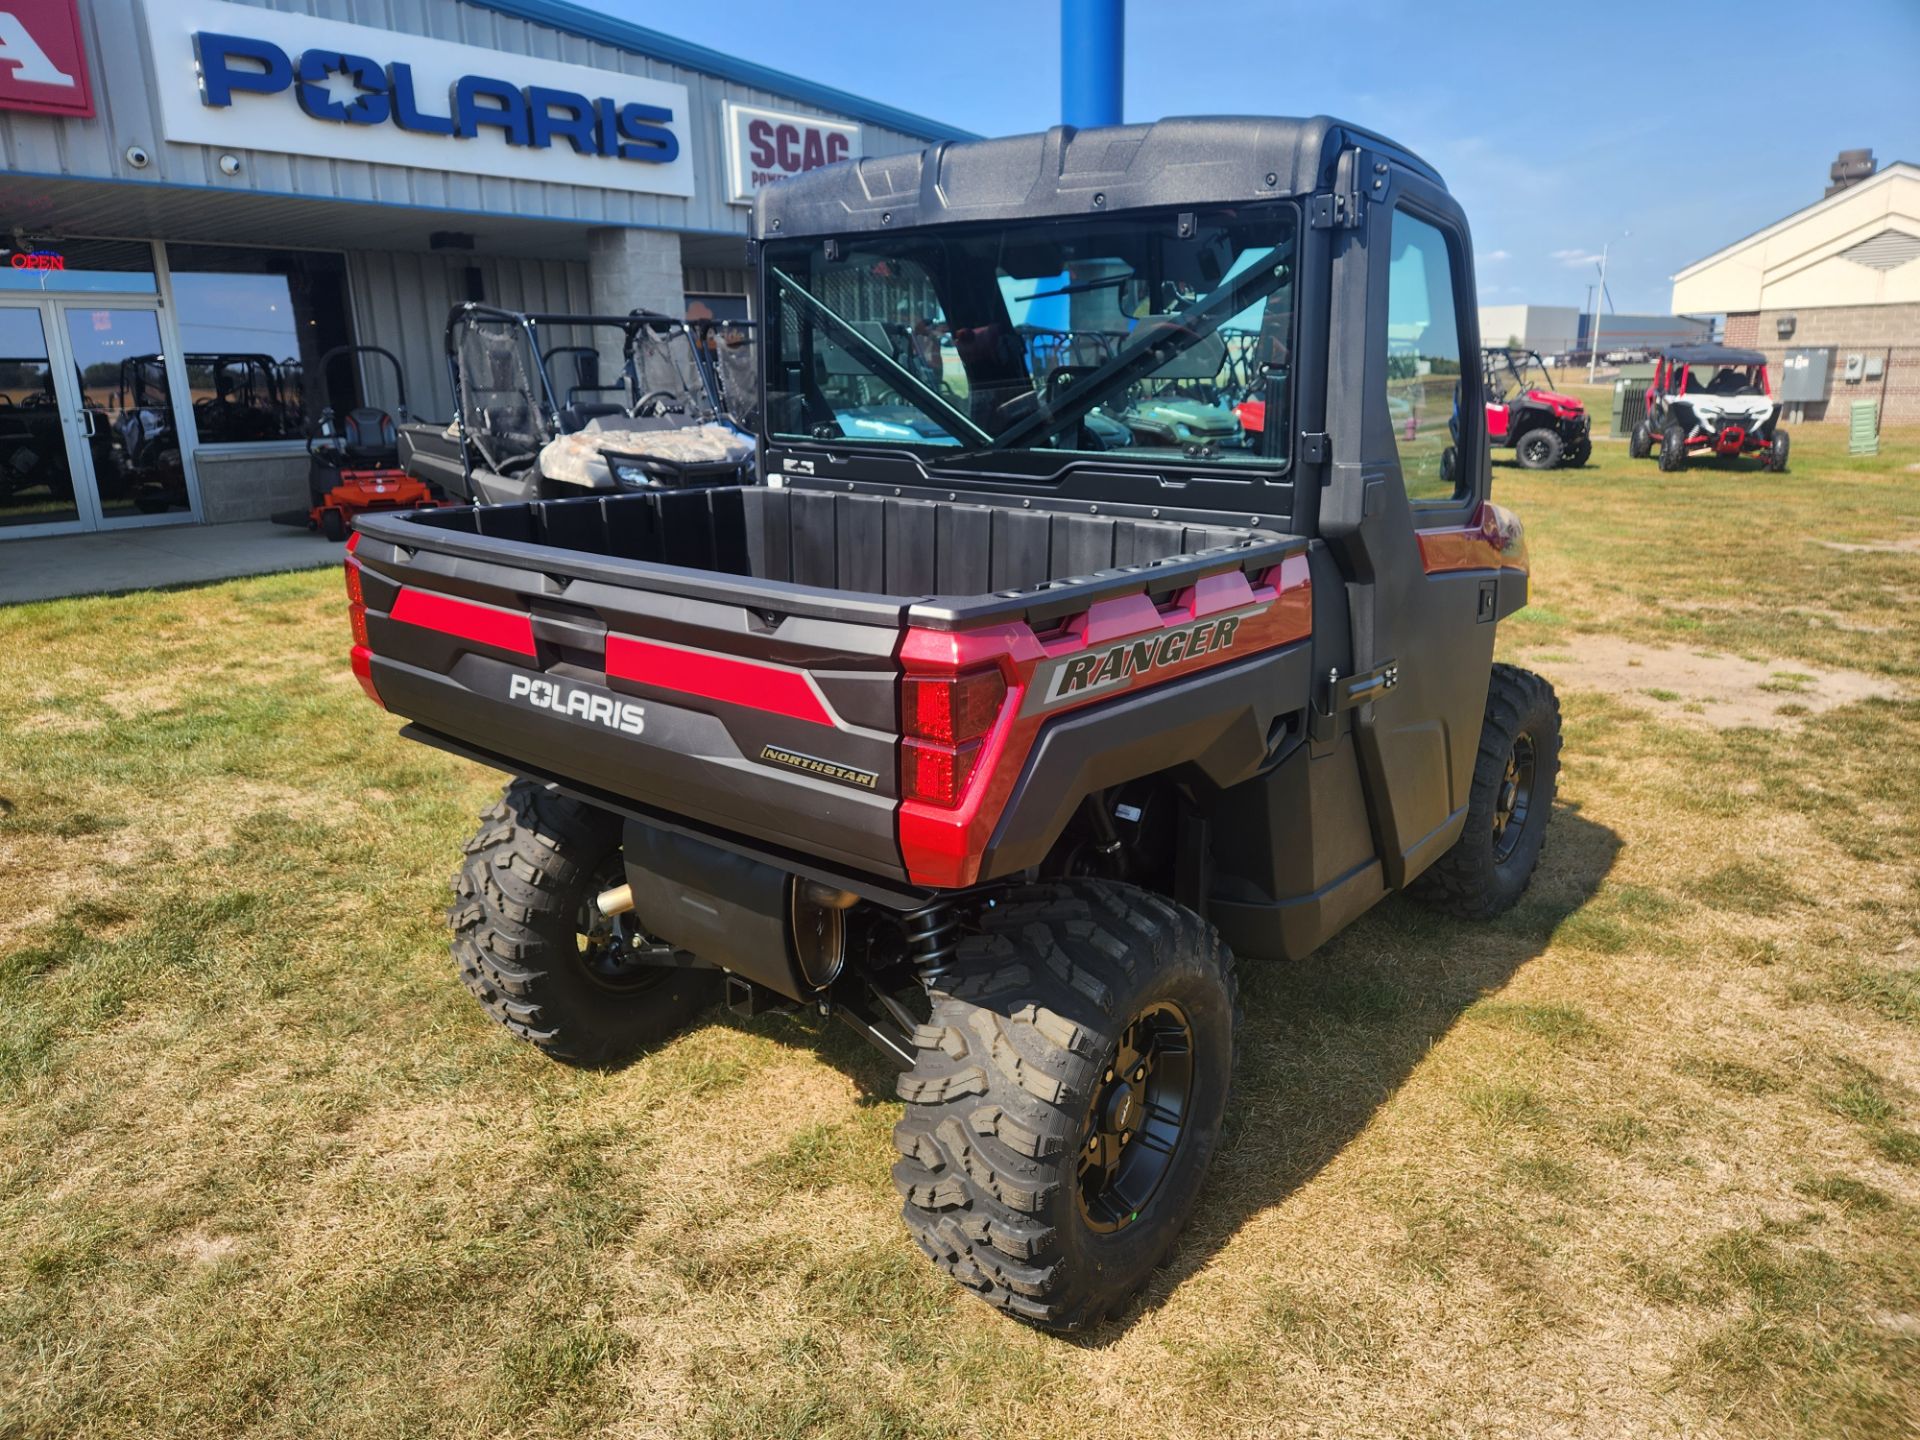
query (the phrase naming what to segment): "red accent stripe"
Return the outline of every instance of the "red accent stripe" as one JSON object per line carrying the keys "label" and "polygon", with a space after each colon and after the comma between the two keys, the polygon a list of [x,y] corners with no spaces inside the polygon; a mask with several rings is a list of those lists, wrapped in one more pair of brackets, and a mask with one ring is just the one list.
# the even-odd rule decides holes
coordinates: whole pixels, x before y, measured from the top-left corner
{"label": "red accent stripe", "polygon": [[663,645],[612,633],[607,637],[606,674],[656,688],[754,709],[831,727],[835,720],[800,671],[731,657]]}
{"label": "red accent stripe", "polygon": [[484,604],[402,587],[390,613],[393,620],[445,633],[470,641],[532,657],[536,654],[531,621],[528,615]]}

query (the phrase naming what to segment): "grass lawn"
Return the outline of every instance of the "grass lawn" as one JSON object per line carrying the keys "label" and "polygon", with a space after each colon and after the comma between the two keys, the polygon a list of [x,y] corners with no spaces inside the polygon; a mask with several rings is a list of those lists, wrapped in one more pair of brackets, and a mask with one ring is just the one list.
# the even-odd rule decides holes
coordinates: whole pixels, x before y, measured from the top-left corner
{"label": "grass lawn", "polygon": [[1500,642],[1560,684],[1568,734],[1559,810],[1531,897],[1495,925],[1461,925],[1391,900],[1305,964],[1243,965],[1244,1065],[1221,1160],[1175,1261],[1124,1320],[1072,1343],[1022,1329],[960,1293],[926,1266],[895,1219],[890,1076],[848,1033],[720,1016],[617,1074],[566,1072],[490,1024],[453,979],[442,923],[449,874],[498,777],[397,738],[347,673],[344,599],[334,571],[0,610],[0,1436],[946,1436],[1912,1436],[1920,1426],[1920,541],[1920,433],[1900,437],[1874,462],[1846,458],[1843,427],[1801,427],[1788,477],[1696,466],[1669,478],[1605,441],[1586,470],[1537,476],[1499,465],[1495,493],[1528,520],[1536,598]]}

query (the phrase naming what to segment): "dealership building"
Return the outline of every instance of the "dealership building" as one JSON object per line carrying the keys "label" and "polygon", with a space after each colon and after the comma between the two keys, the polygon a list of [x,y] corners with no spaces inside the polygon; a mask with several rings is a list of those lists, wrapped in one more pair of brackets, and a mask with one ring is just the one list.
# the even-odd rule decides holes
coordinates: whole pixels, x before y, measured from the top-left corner
{"label": "dealership building", "polygon": [[1673,277],[1673,310],[1723,313],[1727,343],[1764,351],[1791,420],[1850,423],[1856,403],[1867,402],[1880,423],[1920,423],[1920,165],[1899,161],[1880,168],[1867,150],[1843,152],[1830,171],[1834,182],[1821,199],[1685,267]]}
{"label": "dealership building", "polygon": [[380,345],[397,356],[414,418],[449,419],[454,405],[442,347],[448,309],[468,299],[525,311],[620,313],[636,308],[737,318],[749,313],[745,242],[754,190],[783,176],[838,159],[911,150],[964,132],[555,0],[309,0],[302,14],[228,0],[41,0],[0,14],[0,539],[158,524],[255,518],[305,503],[304,418],[326,396],[394,408],[398,398],[385,362],[357,355],[319,364],[337,345]]}

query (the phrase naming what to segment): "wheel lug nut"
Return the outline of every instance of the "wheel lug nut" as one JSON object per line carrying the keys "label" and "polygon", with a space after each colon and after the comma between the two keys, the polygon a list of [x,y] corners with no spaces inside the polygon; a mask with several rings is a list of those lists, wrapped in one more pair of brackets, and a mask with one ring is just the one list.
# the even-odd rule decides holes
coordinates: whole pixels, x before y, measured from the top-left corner
{"label": "wheel lug nut", "polygon": [[1121,1144],[1125,1145],[1131,1142],[1131,1131],[1123,1131],[1120,1138]]}
{"label": "wheel lug nut", "polygon": [[1097,1135],[1089,1139],[1087,1148],[1091,1151],[1097,1150],[1099,1142]]}
{"label": "wheel lug nut", "polygon": [[1114,1078],[1114,1072],[1110,1067],[1105,1073],[1104,1078],[1105,1082],[1111,1082]]}
{"label": "wheel lug nut", "polygon": [[1136,1084],[1144,1079],[1145,1071],[1144,1067],[1139,1067],[1134,1073],[1132,1078]]}

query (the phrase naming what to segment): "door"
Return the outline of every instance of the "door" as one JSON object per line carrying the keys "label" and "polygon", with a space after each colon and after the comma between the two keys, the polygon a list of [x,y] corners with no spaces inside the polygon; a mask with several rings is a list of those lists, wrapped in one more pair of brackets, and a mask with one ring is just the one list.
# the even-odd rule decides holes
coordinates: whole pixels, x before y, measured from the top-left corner
{"label": "door", "polygon": [[159,312],[155,306],[53,301],[77,389],[75,421],[85,447],[96,528],[196,519],[187,458],[190,448],[182,421],[184,375],[177,357],[165,353]]}
{"label": "door", "polygon": [[1355,673],[1362,676],[1391,666],[1396,683],[1357,711],[1355,734],[1376,833],[1390,885],[1406,884],[1452,843],[1463,823],[1486,698],[1501,587],[1511,583],[1496,569],[1458,569],[1429,559],[1426,541],[1473,531],[1487,487],[1483,384],[1470,248],[1464,217],[1443,189],[1417,173],[1369,153],[1354,169],[1375,179],[1359,225],[1344,231],[1334,265],[1335,302],[1329,363],[1345,380],[1328,398],[1334,465],[1321,512],[1322,533],[1341,556],[1349,573]]}
{"label": "door", "polygon": [[42,306],[0,307],[0,536],[82,528],[81,482],[86,458],[78,450],[77,433],[69,421],[71,403],[54,360]]}

